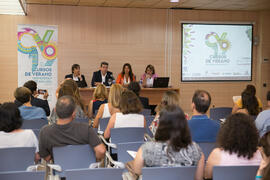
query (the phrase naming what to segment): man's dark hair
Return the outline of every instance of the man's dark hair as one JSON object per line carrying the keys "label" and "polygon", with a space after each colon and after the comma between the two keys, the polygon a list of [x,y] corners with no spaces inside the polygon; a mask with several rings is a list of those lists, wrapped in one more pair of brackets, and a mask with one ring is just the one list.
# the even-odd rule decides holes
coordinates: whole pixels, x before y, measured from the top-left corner
{"label": "man's dark hair", "polygon": [[139,84],[140,83],[133,81],[135,82],[130,82],[127,88],[129,89],[127,90],[130,90],[134,92],[137,96],[139,96],[141,88]]}
{"label": "man's dark hair", "polygon": [[270,91],[268,91],[267,94],[267,101],[270,101]]}
{"label": "man's dark hair", "polygon": [[78,64],[73,64],[71,70],[72,68],[72,74],[74,71],[74,69],[76,69],[80,68],[80,65]]}
{"label": "man's dark hair", "polygon": [[226,118],[226,122],[222,125],[220,130],[218,134],[217,141],[218,147],[222,148],[223,150],[228,152],[231,154],[236,153],[238,157],[242,157],[250,159],[252,158],[254,154],[257,150],[259,135],[253,119],[248,115],[241,113],[235,113]]}
{"label": "man's dark hair", "polygon": [[14,131],[12,130],[18,129],[22,126],[22,122],[23,122],[21,117],[20,112],[15,103],[7,102],[5,103],[3,103],[0,107],[0,131],[9,132]]}
{"label": "man's dark hair", "polygon": [[76,105],[74,100],[72,96],[64,96],[60,97],[57,101],[56,106],[56,112],[57,116],[61,119],[65,119],[71,117],[72,113],[75,111]]}
{"label": "man's dark hair", "polygon": [[164,107],[160,113],[159,121],[159,125],[156,132],[155,136],[155,140],[158,141],[164,142],[169,141],[169,145],[171,146],[174,151],[178,151],[182,148],[186,148],[188,145],[192,143],[189,127],[188,129],[188,123],[186,119],[185,114],[182,109],[178,106],[174,105],[169,105],[165,107]]}
{"label": "man's dark hair", "polygon": [[37,83],[35,81],[31,80],[30,80],[26,82],[25,82],[23,86],[31,90],[32,94],[37,90]]}
{"label": "man's dark hair", "polygon": [[30,90],[31,89],[29,89],[25,87],[20,87],[16,88],[16,89],[14,93],[14,97],[15,97],[17,101],[21,102],[23,104],[30,101],[31,96],[32,94]]}
{"label": "man's dark hair", "polygon": [[101,65],[108,65],[106,66],[110,65],[106,62],[105,61],[101,62],[100,68],[101,67],[103,66]]}
{"label": "man's dark hair", "polygon": [[211,97],[209,93],[207,91],[203,90],[196,90],[193,96],[192,101],[195,105],[195,109],[200,113],[201,113],[205,114],[207,111],[211,103]]}

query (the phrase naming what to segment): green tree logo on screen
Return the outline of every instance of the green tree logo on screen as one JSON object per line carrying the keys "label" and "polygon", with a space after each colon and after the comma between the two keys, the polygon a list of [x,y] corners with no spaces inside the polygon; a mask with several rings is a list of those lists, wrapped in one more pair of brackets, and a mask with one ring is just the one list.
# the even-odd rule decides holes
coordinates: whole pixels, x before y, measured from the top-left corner
{"label": "green tree logo on screen", "polygon": [[218,57],[219,55],[224,56],[229,48],[230,48],[231,44],[226,38],[227,34],[226,32],[222,33],[221,37],[216,33],[214,32],[210,32],[212,33],[207,34],[205,38],[205,43],[206,45],[214,50],[214,57]]}

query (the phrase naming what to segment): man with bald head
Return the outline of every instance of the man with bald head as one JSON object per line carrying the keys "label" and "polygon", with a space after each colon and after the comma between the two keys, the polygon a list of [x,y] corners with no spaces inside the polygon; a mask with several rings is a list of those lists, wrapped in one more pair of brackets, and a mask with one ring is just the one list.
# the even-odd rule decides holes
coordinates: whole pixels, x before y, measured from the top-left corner
{"label": "man with bald head", "polygon": [[192,100],[192,113],[193,113],[192,117],[188,122],[192,137],[192,140],[196,142],[216,142],[216,138],[220,127],[219,123],[215,121],[210,119],[206,114],[208,110],[211,103],[211,97],[209,93],[207,91],[203,90],[196,90],[194,94]]}

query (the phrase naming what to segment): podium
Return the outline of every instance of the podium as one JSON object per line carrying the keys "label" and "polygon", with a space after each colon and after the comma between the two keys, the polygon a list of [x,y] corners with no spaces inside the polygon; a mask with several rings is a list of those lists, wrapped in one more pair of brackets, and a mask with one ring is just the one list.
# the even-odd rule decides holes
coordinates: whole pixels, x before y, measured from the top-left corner
{"label": "podium", "polygon": [[[149,99],[149,105],[156,105],[160,104],[163,94],[167,91],[171,90],[176,91],[179,95],[179,88],[142,88],[139,96],[146,97]],[[96,88],[80,88],[80,94],[83,101],[84,105],[88,105],[90,101],[91,100],[92,100],[93,93],[95,89]],[[109,89],[108,87],[108,93],[109,91],[110,87]]]}

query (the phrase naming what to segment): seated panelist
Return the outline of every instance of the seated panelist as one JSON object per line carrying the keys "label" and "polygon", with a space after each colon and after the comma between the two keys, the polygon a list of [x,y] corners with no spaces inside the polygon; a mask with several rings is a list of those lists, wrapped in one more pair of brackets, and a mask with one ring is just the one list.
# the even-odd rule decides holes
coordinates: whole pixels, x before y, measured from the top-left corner
{"label": "seated panelist", "polygon": [[153,65],[149,64],[149,66],[148,64],[145,70],[145,73],[143,74],[141,78],[142,82],[142,86],[145,87],[153,87],[154,79],[155,78],[157,77],[157,74],[155,74],[155,69]]}
{"label": "seated panelist", "polygon": [[69,74],[65,76],[65,79],[69,78],[74,80],[80,88],[87,87],[87,83],[86,83],[84,75],[83,76],[80,72],[80,65],[78,64],[73,64],[72,67],[72,74]]}
{"label": "seated panelist", "polygon": [[123,85],[125,87],[127,87],[129,83],[135,81],[135,76],[132,71],[131,65],[129,63],[125,63],[123,66],[122,71],[118,76],[116,82],[117,83]]}
{"label": "seated panelist", "polygon": [[92,87],[96,87],[99,84],[104,84],[106,86],[111,86],[114,80],[113,73],[109,71],[108,70],[108,65],[110,65],[106,62],[101,62],[100,69],[100,70],[93,73],[92,79],[91,83]]}

